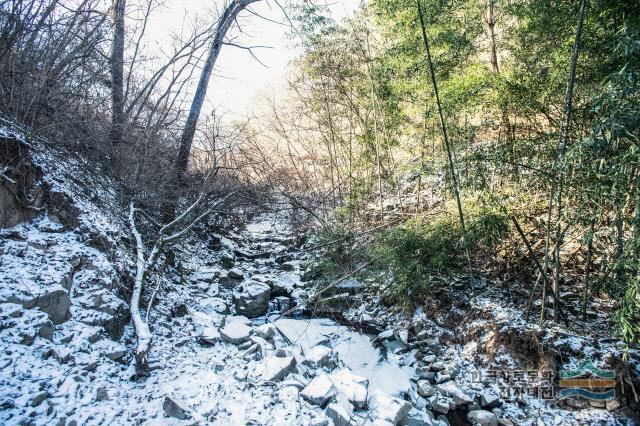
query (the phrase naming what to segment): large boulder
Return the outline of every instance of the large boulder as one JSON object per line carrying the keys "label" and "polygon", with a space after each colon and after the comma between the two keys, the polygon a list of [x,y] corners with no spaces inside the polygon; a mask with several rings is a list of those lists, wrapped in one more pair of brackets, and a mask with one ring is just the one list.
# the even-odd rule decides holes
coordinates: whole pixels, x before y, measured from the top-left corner
{"label": "large boulder", "polygon": [[257,282],[243,283],[233,294],[233,300],[235,307],[237,313],[248,317],[253,318],[266,314],[271,294],[271,288],[266,284]]}

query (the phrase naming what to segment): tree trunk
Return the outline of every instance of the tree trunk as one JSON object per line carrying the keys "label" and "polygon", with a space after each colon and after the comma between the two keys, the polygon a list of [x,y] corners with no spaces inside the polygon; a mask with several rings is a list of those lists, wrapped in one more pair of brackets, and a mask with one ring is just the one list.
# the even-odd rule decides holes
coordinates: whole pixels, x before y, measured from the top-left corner
{"label": "tree trunk", "polygon": [[124,121],[124,102],[123,85],[125,22],[125,14],[126,0],[113,0],[111,12],[113,20],[113,42],[111,48],[110,66],[111,70],[111,92],[112,114],[111,121],[110,138],[113,145],[117,145],[122,141],[122,137]]}
{"label": "tree trunk", "polygon": [[236,19],[239,13],[249,5],[260,0],[232,0],[228,5],[219,20],[211,47],[203,69],[200,78],[190,109],[188,117],[181,137],[180,146],[175,167],[176,177],[176,182],[181,182],[186,172],[191,148],[196,129],[197,123],[205,98],[210,78],[218,56],[222,47],[225,35],[230,27]]}
{"label": "tree trunk", "polygon": [[[573,91],[575,83],[576,71],[586,7],[586,0],[582,0],[581,2],[575,38],[574,42],[565,98],[564,116],[558,141],[557,165],[561,165],[561,161],[565,154],[569,136],[569,129],[573,111],[572,107]],[[563,233],[561,230],[561,222],[563,211],[562,199],[563,195],[563,184],[564,176],[561,170],[557,178],[558,186],[556,227],[555,258],[555,266],[553,282],[553,289],[560,299],[559,285],[560,287],[560,250],[563,240]],[[558,319],[558,306],[554,310],[556,319]]]}

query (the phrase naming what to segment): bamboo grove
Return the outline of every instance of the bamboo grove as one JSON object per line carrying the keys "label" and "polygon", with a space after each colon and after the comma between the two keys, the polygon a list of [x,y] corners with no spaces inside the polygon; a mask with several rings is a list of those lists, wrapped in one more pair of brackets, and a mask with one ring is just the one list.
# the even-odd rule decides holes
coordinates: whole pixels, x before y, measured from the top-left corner
{"label": "bamboo grove", "polygon": [[[639,137],[640,3],[628,1],[604,0],[511,0],[373,0],[361,7],[355,17],[338,23],[324,19],[319,9],[309,6],[296,11],[305,54],[295,63],[288,82],[287,106],[273,107],[272,128],[287,140],[291,163],[299,179],[314,180],[336,227],[347,227],[401,216],[403,223],[380,236],[377,248],[387,245],[386,258],[402,282],[404,295],[423,297],[415,282],[429,272],[451,272],[457,267],[490,274],[517,274],[541,320],[560,319],[567,292],[580,294],[578,306],[584,319],[595,296],[615,301],[614,319],[618,332],[630,343],[640,335],[640,141]],[[420,234],[420,244],[408,240]],[[425,234],[438,233],[425,243]],[[291,119],[302,114],[306,120]]]}

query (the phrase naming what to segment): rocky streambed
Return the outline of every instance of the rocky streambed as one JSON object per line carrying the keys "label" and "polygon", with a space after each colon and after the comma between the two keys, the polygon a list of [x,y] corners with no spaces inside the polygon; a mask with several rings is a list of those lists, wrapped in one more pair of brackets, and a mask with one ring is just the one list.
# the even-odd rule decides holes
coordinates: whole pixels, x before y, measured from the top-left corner
{"label": "rocky streambed", "polygon": [[[158,282],[164,292],[149,316],[154,335],[150,377],[142,380],[136,377],[131,352],[136,340],[122,310],[127,303],[117,297],[116,275],[108,257],[90,246],[76,231],[65,231],[50,218],[40,218],[3,232],[1,279],[17,283],[14,290],[3,286],[0,368],[0,424],[82,425],[129,424],[304,425],[417,425],[476,424],[480,425],[625,423],[629,420],[602,407],[585,406],[570,411],[532,398],[517,401],[501,400],[496,384],[472,381],[473,373],[489,368],[478,349],[487,346],[492,328],[477,319],[475,334],[469,332],[470,325],[450,328],[418,309],[411,317],[392,312],[373,298],[356,295],[352,289],[361,287],[350,282],[346,294],[361,301],[342,313],[344,319],[376,332],[362,333],[356,328],[327,318],[287,317],[276,319],[278,313],[305,302],[311,289],[302,279],[305,253],[298,249],[300,241],[278,215],[259,215],[243,229],[186,242],[176,249],[177,267]],[[517,363],[505,347],[497,346],[495,359],[504,367],[517,368]],[[477,306],[510,316],[481,298]],[[463,331],[476,338],[453,340],[454,333]],[[273,325],[264,315],[272,312]],[[30,300],[33,292],[43,296]],[[22,282],[39,284],[25,287]]]}

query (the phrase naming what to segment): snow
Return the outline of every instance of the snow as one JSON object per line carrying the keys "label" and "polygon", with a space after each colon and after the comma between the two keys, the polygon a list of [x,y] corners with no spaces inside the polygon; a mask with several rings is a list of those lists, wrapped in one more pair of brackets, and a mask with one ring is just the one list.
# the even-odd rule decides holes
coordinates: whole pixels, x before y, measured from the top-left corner
{"label": "snow", "polygon": [[373,345],[371,337],[354,331],[348,327],[340,325],[330,319],[297,319],[283,318],[276,321],[276,324],[287,337],[304,351],[324,342],[330,342],[340,361],[354,373],[369,379],[369,390],[379,390],[391,395],[400,395],[406,392],[411,386],[410,380],[414,374],[414,369],[409,367],[400,365],[401,358],[389,353],[385,360],[380,350]]}

